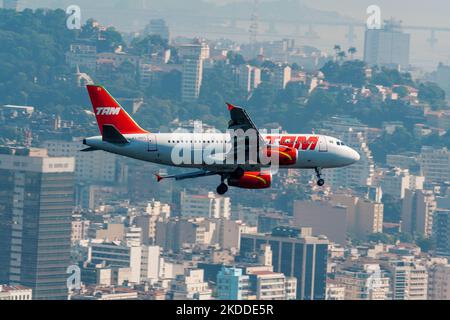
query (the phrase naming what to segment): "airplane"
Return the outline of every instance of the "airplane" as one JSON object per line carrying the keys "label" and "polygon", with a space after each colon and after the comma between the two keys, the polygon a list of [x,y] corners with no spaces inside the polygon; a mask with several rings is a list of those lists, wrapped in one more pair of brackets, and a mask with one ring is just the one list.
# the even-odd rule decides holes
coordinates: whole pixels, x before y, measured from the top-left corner
{"label": "airplane", "polygon": [[[360,154],[339,139],[319,134],[264,134],[260,133],[246,111],[242,108],[231,104],[227,104],[230,114],[229,133],[184,133],[180,132],[166,133],[152,133],[140,127],[103,86],[88,84],[87,88],[101,135],[85,138],[82,143],[89,148],[80,151],[87,152],[101,150],[111,153],[162,165],[195,169],[196,171],[180,174],[163,176],[156,174],[157,182],[167,179],[183,180],[216,175],[220,176],[220,184],[217,188],[217,194],[224,195],[230,186],[246,189],[265,189],[271,187],[274,163],[281,169],[314,169],[317,179],[317,185],[321,187],[325,184],[322,174],[322,169],[345,167],[353,164],[360,160]],[[191,161],[181,161],[176,158],[180,148],[189,156]],[[255,132],[255,138],[247,137],[246,132]],[[250,155],[250,150],[258,150],[256,157]],[[200,154],[200,158],[191,160]],[[241,134],[232,134],[236,131]]]}

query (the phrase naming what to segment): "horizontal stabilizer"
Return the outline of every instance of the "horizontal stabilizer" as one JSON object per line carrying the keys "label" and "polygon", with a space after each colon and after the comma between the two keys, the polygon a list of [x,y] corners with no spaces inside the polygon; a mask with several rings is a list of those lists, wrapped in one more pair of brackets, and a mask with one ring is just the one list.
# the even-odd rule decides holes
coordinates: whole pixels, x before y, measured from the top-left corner
{"label": "horizontal stabilizer", "polygon": [[79,151],[84,152],[90,152],[97,151],[101,150],[93,147],[88,147],[90,148],[87,148]]}
{"label": "horizontal stabilizer", "polygon": [[113,125],[107,124],[103,124],[103,133],[102,138],[103,136],[103,141],[112,143],[121,144],[125,144],[130,142],[117,130],[117,128]]}

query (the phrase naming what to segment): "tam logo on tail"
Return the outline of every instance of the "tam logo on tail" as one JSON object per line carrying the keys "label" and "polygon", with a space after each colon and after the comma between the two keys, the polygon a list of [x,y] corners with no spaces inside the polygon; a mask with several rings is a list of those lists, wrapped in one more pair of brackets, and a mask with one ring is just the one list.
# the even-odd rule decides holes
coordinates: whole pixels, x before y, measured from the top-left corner
{"label": "tam logo on tail", "polygon": [[140,127],[132,118],[109,93],[106,89],[100,86],[92,85],[88,85],[87,87],[99,128],[99,130],[103,136],[103,128],[105,125],[112,126],[121,134],[143,134],[148,132]]}
{"label": "tam logo on tail", "polygon": [[121,108],[119,107],[98,107],[97,110],[96,115],[119,115]]}

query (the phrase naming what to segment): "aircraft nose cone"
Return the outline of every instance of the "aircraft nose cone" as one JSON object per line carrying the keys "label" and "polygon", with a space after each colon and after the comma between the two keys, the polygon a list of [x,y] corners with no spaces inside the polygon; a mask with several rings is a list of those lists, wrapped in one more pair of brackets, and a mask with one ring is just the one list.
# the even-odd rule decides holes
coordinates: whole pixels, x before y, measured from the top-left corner
{"label": "aircraft nose cone", "polygon": [[361,159],[359,158],[361,158],[359,153],[353,149],[351,149],[351,157],[352,161],[357,162]]}

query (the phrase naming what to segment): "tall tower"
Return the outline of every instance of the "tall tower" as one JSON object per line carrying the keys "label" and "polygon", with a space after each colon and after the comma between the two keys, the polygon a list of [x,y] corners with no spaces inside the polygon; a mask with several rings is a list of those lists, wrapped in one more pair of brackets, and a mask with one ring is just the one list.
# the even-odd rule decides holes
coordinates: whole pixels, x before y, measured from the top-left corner
{"label": "tall tower", "polygon": [[257,39],[259,28],[259,12],[260,0],[254,0],[254,4],[253,11],[251,17],[251,24],[249,29],[250,37],[250,44],[255,45]]}
{"label": "tall tower", "polygon": [[33,289],[33,299],[40,300],[67,300],[68,293],[66,272],[70,262],[71,218],[73,207],[74,172],[75,162],[74,158],[48,158],[46,149],[9,149],[0,153],[0,283],[12,285],[22,285]]}

